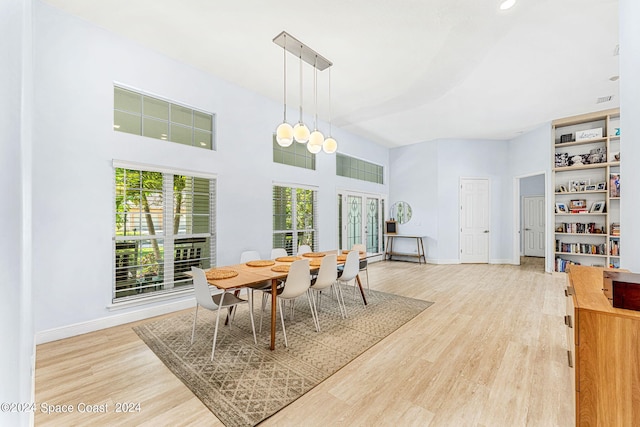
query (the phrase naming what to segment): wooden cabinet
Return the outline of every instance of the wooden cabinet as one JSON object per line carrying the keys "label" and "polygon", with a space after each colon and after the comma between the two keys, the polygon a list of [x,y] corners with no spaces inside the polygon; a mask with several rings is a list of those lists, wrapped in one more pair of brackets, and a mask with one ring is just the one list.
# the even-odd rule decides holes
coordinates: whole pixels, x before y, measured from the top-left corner
{"label": "wooden cabinet", "polygon": [[568,329],[568,353],[569,365],[575,374],[572,381],[575,393],[576,426],[624,427],[640,426],[640,311],[613,308],[603,291],[603,268],[571,265],[567,277],[568,284],[565,293],[567,300],[567,313],[564,319]]}
{"label": "wooden cabinet", "polygon": [[620,130],[619,109],[614,109],[595,113],[555,120],[552,124],[552,144],[554,149],[553,170],[555,193],[555,271],[565,271],[566,265],[573,263],[607,267],[618,267],[620,263],[620,179]]}

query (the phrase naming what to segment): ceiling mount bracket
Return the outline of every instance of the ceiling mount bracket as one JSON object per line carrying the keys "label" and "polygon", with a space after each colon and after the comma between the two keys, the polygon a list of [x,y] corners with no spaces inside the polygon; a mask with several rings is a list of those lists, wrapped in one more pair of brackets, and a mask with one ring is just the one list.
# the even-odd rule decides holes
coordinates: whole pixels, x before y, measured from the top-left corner
{"label": "ceiling mount bracket", "polygon": [[332,62],[328,60],[306,45],[285,31],[283,31],[273,39],[273,42],[287,51],[306,62],[320,71],[322,71],[332,66]]}

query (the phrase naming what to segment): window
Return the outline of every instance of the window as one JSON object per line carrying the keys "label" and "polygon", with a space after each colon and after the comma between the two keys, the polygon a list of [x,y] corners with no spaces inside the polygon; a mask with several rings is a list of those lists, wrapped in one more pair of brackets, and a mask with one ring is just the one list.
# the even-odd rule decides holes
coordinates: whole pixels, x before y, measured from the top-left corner
{"label": "window", "polygon": [[337,153],[336,156],[336,172],[338,176],[340,176],[362,180],[380,184],[383,184],[383,166],[372,163],[342,154]]}
{"label": "window", "polygon": [[306,144],[302,144],[294,142],[289,147],[283,147],[278,144],[276,140],[275,134],[273,134],[273,162],[300,167],[308,169],[315,170],[316,155],[309,152],[306,147]]}
{"label": "window", "polygon": [[124,167],[115,167],[115,196],[114,277],[113,302],[141,298],[154,294],[165,293],[192,287],[192,280],[185,273],[193,267],[210,268],[215,257],[215,179],[159,171],[141,170]]}
{"label": "window", "polygon": [[273,248],[285,248],[290,255],[296,254],[298,245],[304,244],[309,245],[315,252],[318,247],[318,232],[316,223],[317,213],[317,191],[305,188],[273,185]]}
{"label": "window", "polygon": [[200,111],[162,99],[120,87],[114,85],[114,130],[197,147],[211,150],[215,149],[214,138],[214,114]]}

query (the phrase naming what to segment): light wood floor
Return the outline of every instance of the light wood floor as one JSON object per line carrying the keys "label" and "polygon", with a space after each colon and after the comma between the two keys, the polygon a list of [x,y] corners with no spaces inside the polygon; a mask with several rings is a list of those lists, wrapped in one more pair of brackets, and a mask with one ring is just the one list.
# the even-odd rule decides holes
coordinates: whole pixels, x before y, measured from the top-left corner
{"label": "light wood floor", "polygon": [[[298,400],[265,422],[264,426],[370,426],[374,425],[429,426],[572,426],[570,379],[565,346],[563,278],[543,273],[542,259],[523,259],[523,266],[489,265],[420,265],[403,262],[382,262],[369,265],[371,288],[435,302],[430,308]],[[212,414],[155,356],[131,329],[130,324],[42,345],[37,347],[36,402],[54,404],[107,403],[108,414],[48,415],[36,412],[36,425],[143,425],[154,426],[203,425],[218,426],[222,425]],[[115,402],[140,402],[140,413],[114,414]],[[265,346],[269,337],[266,333],[262,338]]]}

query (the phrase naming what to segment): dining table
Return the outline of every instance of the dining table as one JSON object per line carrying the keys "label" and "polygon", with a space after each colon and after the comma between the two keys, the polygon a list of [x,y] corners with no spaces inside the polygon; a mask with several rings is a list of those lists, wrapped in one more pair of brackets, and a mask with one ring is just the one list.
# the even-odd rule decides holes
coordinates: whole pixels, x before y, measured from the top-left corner
{"label": "dining table", "polygon": [[[284,261],[272,260],[274,264],[262,266],[252,266],[253,263],[243,263],[225,266],[218,266],[211,269],[235,270],[238,274],[234,277],[222,279],[213,279],[207,278],[207,282],[211,285],[219,289],[226,291],[234,289],[247,288],[267,281],[271,281],[271,326],[270,349],[275,350],[276,328],[276,311],[277,303],[276,302],[278,282],[287,279],[288,272],[274,271],[273,267],[280,265],[291,265],[295,258],[300,259],[306,258],[310,260],[319,259],[326,255],[331,254],[346,255],[347,251],[334,251],[323,251],[295,257],[286,257],[292,261]],[[364,304],[367,305],[366,296],[359,275],[356,275],[356,282],[360,291]],[[310,266],[311,273],[318,270],[320,266]],[[359,259],[365,259],[367,255],[360,252]],[[337,265],[343,265],[345,261],[337,261]]]}

